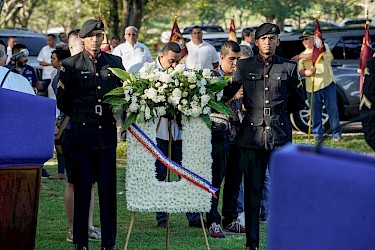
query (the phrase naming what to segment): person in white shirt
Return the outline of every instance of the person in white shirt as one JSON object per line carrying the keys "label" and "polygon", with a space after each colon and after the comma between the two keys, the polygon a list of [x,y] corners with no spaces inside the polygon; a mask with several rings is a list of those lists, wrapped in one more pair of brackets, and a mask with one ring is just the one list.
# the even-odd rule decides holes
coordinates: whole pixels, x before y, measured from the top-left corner
{"label": "person in white shirt", "polygon": [[4,67],[6,63],[7,60],[6,47],[5,43],[1,40],[0,41],[0,88],[3,88],[21,92],[29,94],[35,95],[35,93],[33,89],[28,80],[24,77],[22,75],[11,72],[10,73],[8,68]]}
{"label": "person in white shirt", "polygon": [[8,36],[7,45],[8,43],[7,50],[7,57],[8,55],[7,59],[6,64],[8,64],[10,60],[10,59],[12,56],[12,49],[14,45],[18,43],[18,41],[16,37],[10,36],[9,38]]}
{"label": "person in white shirt", "polygon": [[191,35],[192,39],[186,45],[188,51],[188,55],[186,58],[185,62],[187,69],[217,69],[219,65],[219,61],[220,59],[217,53],[215,48],[210,44],[204,41],[203,40],[203,35],[201,27],[197,26],[192,27]]}
{"label": "person in white shirt", "polygon": [[129,72],[138,72],[142,67],[145,62],[153,62],[152,57],[150,52],[146,45],[142,43],[138,42],[138,29],[134,26],[128,26],[125,30],[124,37],[126,41],[114,48],[112,54],[121,57],[124,68]]}
{"label": "person in white shirt", "polygon": [[46,93],[46,97],[47,95],[47,87],[51,80],[51,75],[54,70],[51,60],[52,50],[53,52],[56,48],[56,36],[53,34],[48,34],[47,37],[47,45],[42,48],[38,55],[37,59],[40,65],[43,67],[42,72],[42,79],[44,83],[43,89],[42,91]]}

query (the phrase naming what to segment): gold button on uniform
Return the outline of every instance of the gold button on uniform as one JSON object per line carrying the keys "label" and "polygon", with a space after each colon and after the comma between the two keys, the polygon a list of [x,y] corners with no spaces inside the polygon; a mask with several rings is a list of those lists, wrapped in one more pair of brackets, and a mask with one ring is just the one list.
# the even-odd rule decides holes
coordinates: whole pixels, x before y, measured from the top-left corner
{"label": "gold button on uniform", "polygon": [[94,75],[99,76],[99,73],[97,73]]}
{"label": "gold button on uniform", "polygon": [[99,104],[102,100],[100,99],[98,99]]}
{"label": "gold button on uniform", "polygon": [[270,126],[266,126],[266,129],[269,130],[270,130]]}
{"label": "gold button on uniform", "polygon": [[265,90],[268,91],[270,89],[267,87],[265,87]]}
{"label": "gold button on uniform", "polygon": [[266,75],[264,76],[267,78],[270,76]]}
{"label": "gold button on uniform", "polygon": [[101,86],[97,86],[97,89],[101,89]]}
{"label": "gold button on uniform", "polygon": [[265,103],[268,104],[271,102],[269,100],[265,100]]}
{"label": "gold button on uniform", "polygon": [[99,126],[99,129],[102,129],[102,126]]}

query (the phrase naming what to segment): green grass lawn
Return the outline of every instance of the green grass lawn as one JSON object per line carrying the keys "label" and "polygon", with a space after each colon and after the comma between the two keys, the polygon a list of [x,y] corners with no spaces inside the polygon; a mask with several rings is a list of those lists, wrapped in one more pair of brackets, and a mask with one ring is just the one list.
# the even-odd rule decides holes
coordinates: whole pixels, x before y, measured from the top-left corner
{"label": "green grass lawn", "polygon": [[[55,180],[43,179],[41,185],[36,242],[36,250],[44,249],[48,250],[55,249],[73,249],[73,245],[65,241],[68,224],[65,212],[63,197],[66,184],[66,180]],[[131,235],[128,249],[150,249],[165,249],[165,238],[166,233],[165,229],[156,228],[155,213],[136,213],[135,217],[135,221]],[[205,249],[205,245],[202,230],[198,229],[189,228],[185,214],[171,214],[171,222],[169,250],[180,249],[186,250]],[[118,152],[119,156],[117,172],[118,212],[117,217],[118,219],[116,249],[122,249],[123,250],[131,216],[131,212],[126,209],[125,188],[125,166],[123,158],[125,154],[125,148],[124,144],[119,144]],[[362,152],[368,154],[373,154],[372,150],[365,142],[362,134],[354,134],[356,135],[345,136],[345,141],[338,143],[328,139],[324,144],[325,146],[342,148],[350,150]],[[209,243],[212,250],[216,249],[220,250],[245,249],[245,235],[226,235],[225,239],[217,239],[209,238]],[[57,170],[57,163],[55,158],[46,163],[46,167],[50,174],[54,174]],[[307,136],[303,135],[294,135],[294,143],[311,144],[314,142],[307,142]],[[266,225],[261,222],[261,249],[265,249]],[[100,227],[99,218],[99,213],[98,198],[96,198],[94,225]],[[90,249],[100,249],[100,242],[90,242]],[[219,211],[221,213],[221,203]]]}

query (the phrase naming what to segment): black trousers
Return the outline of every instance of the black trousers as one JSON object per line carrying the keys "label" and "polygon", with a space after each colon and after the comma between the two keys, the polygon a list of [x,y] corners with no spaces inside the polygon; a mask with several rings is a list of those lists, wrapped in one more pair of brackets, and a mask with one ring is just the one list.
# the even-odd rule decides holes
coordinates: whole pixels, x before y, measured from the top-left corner
{"label": "black trousers", "polygon": [[[225,174],[225,170],[227,163],[229,148],[227,139],[226,135],[212,133],[212,157],[213,161],[212,166],[212,186],[219,189],[216,191],[216,195],[219,199],[220,196],[220,188]],[[211,208],[210,212],[206,213],[207,225],[210,226],[214,222],[221,225],[221,216],[218,210],[219,200],[212,197]]]}
{"label": "black trousers", "polygon": [[116,148],[104,150],[82,149],[76,147],[71,152],[74,181],[74,219],[73,232],[74,244],[80,249],[84,247],[88,247],[88,221],[91,196],[91,191],[93,180],[97,180],[99,198],[101,230],[102,238],[101,247],[112,247],[115,245],[117,220],[116,187]]}
{"label": "black trousers", "polygon": [[242,178],[243,174],[239,164],[240,154],[240,149],[236,143],[233,142],[229,144],[229,151],[227,164],[225,172],[225,179],[223,193],[223,203],[222,212],[223,218],[222,222],[224,227],[229,224],[233,222],[233,220],[237,219],[238,215],[237,210],[237,200],[239,195],[241,182],[242,182]]}
{"label": "black trousers", "polygon": [[266,150],[256,150],[252,149],[240,148],[240,165],[243,171],[244,175],[244,194],[245,216],[246,238],[246,247],[259,247],[259,216],[262,193],[266,169],[268,165],[270,157],[272,151]]}

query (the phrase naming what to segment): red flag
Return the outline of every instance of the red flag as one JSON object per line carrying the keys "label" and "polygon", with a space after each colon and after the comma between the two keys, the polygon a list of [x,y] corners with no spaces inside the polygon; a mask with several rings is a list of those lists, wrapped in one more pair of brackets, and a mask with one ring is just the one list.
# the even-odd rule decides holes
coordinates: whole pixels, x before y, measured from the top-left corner
{"label": "red flag", "polygon": [[180,44],[181,48],[181,59],[183,59],[187,56],[188,52],[187,48],[185,44],[185,43],[181,45],[180,43],[179,43],[182,37],[179,27],[177,23],[177,18],[175,18],[174,21],[172,29],[171,34],[169,41],[172,42],[176,42]]}
{"label": "red flag", "polygon": [[312,61],[314,68],[316,65],[316,64],[320,59],[323,55],[326,50],[324,43],[324,42],[321,29],[319,23],[318,19],[316,19],[316,23],[314,33],[314,44],[312,56]]}
{"label": "red flag", "polygon": [[111,51],[110,45],[106,34],[104,30],[103,29],[103,33],[104,37],[103,40],[101,44],[101,51],[108,53],[112,52]]}
{"label": "red flag", "polygon": [[372,53],[371,40],[369,32],[369,28],[367,23],[366,21],[365,28],[365,34],[363,38],[363,40],[360,57],[358,69],[358,73],[360,73],[360,79],[359,88],[360,94],[362,94],[362,90],[364,79],[365,70],[368,59],[372,57]]}
{"label": "red flag", "polygon": [[235,26],[234,19],[233,15],[231,19],[230,26],[228,40],[228,41],[232,41],[237,42],[236,32],[235,29],[236,31]]}

